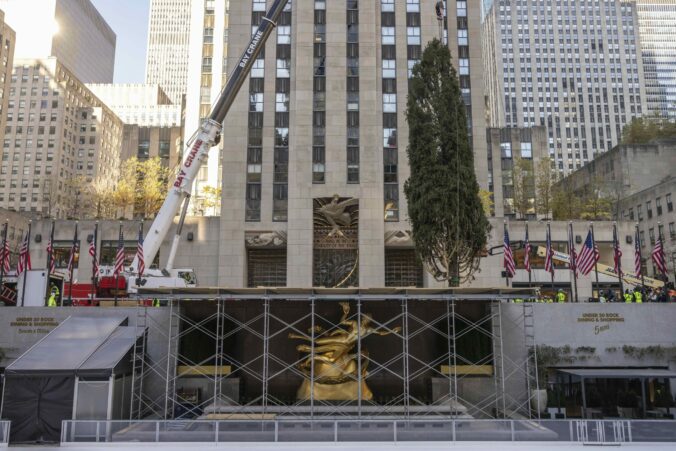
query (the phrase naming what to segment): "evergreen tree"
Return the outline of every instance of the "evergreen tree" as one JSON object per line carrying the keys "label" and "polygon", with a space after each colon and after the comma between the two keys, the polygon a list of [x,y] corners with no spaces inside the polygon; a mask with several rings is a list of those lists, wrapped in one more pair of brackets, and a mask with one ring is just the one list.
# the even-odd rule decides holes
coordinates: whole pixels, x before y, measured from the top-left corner
{"label": "evergreen tree", "polygon": [[409,143],[407,151],[411,174],[404,187],[416,250],[421,259],[437,280],[444,280],[450,283],[471,280],[478,270],[480,256],[485,249],[490,226],[483,209],[475,172],[473,153],[468,137],[466,111],[455,70],[452,65],[450,50],[435,38],[426,48],[419,63],[414,66],[412,77],[409,81],[409,91],[407,107],[407,118],[409,129]]}

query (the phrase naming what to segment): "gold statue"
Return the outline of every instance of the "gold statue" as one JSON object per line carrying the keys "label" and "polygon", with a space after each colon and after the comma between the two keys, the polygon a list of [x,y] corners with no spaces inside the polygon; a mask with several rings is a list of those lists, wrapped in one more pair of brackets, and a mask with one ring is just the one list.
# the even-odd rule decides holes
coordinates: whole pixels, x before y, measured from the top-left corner
{"label": "gold statue", "polygon": [[[298,351],[309,354],[297,367],[308,377],[297,391],[297,400],[310,399],[311,391],[314,386],[314,399],[332,401],[357,400],[359,396],[357,354],[353,351],[357,341],[375,333],[381,336],[400,332],[401,327],[396,327],[390,330],[382,330],[371,325],[372,318],[371,314],[362,314],[361,325],[357,319],[348,319],[350,307],[348,302],[341,302],[343,314],[339,324],[347,329],[339,328],[327,334],[319,325],[313,332],[321,337],[314,339],[314,344],[310,337],[293,333],[289,333],[289,338],[307,340],[312,343],[297,346]],[[361,394],[362,400],[372,400],[373,394],[364,380],[367,374],[368,352],[362,345],[361,350]],[[310,380],[314,367],[314,385]],[[311,329],[307,332],[312,335]]]}

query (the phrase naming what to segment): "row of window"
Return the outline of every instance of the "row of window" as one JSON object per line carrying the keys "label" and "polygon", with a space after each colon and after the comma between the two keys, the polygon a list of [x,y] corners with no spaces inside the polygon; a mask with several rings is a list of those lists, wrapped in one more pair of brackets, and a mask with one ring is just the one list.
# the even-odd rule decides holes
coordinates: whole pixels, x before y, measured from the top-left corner
{"label": "row of window", "polygon": [[[636,206],[636,217],[634,214],[634,207],[622,212],[623,218],[628,219],[632,221],[636,219],[640,221],[644,219],[642,206],[641,204]],[[662,198],[658,196],[655,200],[655,209],[657,216],[661,216],[663,213]],[[665,196],[665,200],[667,212],[673,212],[674,210],[671,194],[671,192]],[[647,218],[650,219],[653,217],[653,210],[652,201],[647,201],[645,205],[646,209]]]}

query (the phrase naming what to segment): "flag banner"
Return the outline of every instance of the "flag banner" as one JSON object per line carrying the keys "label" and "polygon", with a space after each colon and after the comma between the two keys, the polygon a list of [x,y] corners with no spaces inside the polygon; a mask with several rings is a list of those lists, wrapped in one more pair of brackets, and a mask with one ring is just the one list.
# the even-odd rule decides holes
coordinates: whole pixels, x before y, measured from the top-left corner
{"label": "flag banner", "polygon": [[504,260],[503,264],[508,278],[514,277],[515,273],[515,264],[513,252],[510,245],[510,241],[507,227],[505,224],[504,233]]}
{"label": "flag banner", "polygon": [[141,223],[139,230],[138,240],[137,245],[137,251],[136,255],[138,263],[137,267],[139,276],[142,276],[145,271],[145,267],[143,247],[143,224]]}
{"label": "flag banner", "polygon": [[614,261],[614,269],[617,274],[621,277],[623,275],[622,271],[621,262],[622,253],[620,245],[617,234],[617,228],[614,224],[613,231],[613,239]]}
{"label": "flag banner", "polygon": [[593,270],[599,259],[599,252],[598,247],[594,241],[590,230],[583,245],[577,262],[580,273],[586,276]]}
{"label": "flag banner", "polygon": [[532,248],[529,240],[529,236],[528,229],[526,229],[525,241],[524,258],[524,264],[526,271],[531,272],[531,265],[530,254],[532,250]]}
{"label": "flag banner", "polygon": [[655,246],[652,252],[652,259],[654,264],[656,268],[661,274],[666,275],[667,272],[666,261],[661,237],[659,237],[656,242]]}
{"label": "flag banner", "polygon": [[554,275],[555,271],[555,266],[553,261],[554,251],[552,247],[550,230],[549,225],[547,229],[546,242],[546,247],[545,266],[545,270],[553,275]]}
{"label": "flag banner", "polygon": [[120,225],[118,244],[117,252],[115,261],[114,272],[114,276],[118,276],[123,271],[124,263],[124,241],[122,227]]}
{"label": "flag banner", "polygon": [[29,241],[30,237],[28,232],[27,232],[23,241],[22,242],[20,250],[19,259],[17,267],[17,277],[25,271],[29,271],[32,269],[29,248]]}
{"label": "flag banner", "polygon": [[634,261],[635,265],[634,271],[637,278],[640,278],[642,274],[642,269],[641,246],[640,235],[637,227],[635,235],[635,257]]}

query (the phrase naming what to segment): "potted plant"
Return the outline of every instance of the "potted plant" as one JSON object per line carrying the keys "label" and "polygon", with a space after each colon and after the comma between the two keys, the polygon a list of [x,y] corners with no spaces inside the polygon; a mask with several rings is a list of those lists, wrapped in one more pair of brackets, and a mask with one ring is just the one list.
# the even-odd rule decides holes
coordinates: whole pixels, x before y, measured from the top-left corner
{"label": "potted plant", "polygon": [[638,401],[637,397],[635,393],[631,391],[621,392],[618,396],[617,407],[618,413],[621,418],[635,418],[635,411],[638,405]]}
{"label": "potted plant", "polygon": [[547,411],[551,419],[566,419],[565,397],[563,393],[558,386],[553,389],[547,390]]}
{"label": "potted plant", "polygon": [[538,346],[536,363],[537,367],[536,375],[538,386],[531,389],[530,400],[531,410],[533,411],[542,413],[547,411],[548,400],[547,387],[548,386],[549,366],[552,360],[552,357],[546,348]]}
{"label": "potted plant", "polygon": [[671,396],[669,392],[668,387],[663,386],[656,390],[655,397],[655,407],[664,414],[665,417],[669,418],[673,418],[673,414],[671,413],[670,409],[674,407],[674,400]]}

